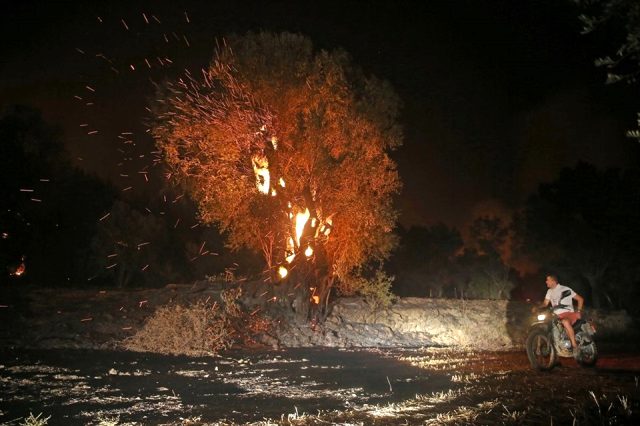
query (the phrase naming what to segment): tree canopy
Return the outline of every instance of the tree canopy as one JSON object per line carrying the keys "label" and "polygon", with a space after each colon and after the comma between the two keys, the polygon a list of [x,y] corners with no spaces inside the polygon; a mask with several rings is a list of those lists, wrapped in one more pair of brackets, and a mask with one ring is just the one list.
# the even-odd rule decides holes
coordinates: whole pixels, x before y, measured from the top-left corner
{"label": "tree canopy", "polygon": [[402,133],[397,121],[400,107],[399,98],[387,83],[364,73],[354,65],[346,51],[315,50],[310,40],[303,36],[289,33],[276,34],[263,32],[229,37],[217,49],[210,65],[197,76],[188,72],[179,79],[158,86],[158,96],[152,107],[151,131],[171,177],[184,186],[198,206],[200,219],[205,223],[217,224],[227,237],[229,248],[246,247],[262,253],[270,272],[310,263],[329,284],[339,283],[344,292],[356,291],[352,284],[363,280],[353,280],[370,260],[385,260],[395,243],[392,232],[397,216],[392,204],[392,196],[402,185],[394,162],[388,153],[401,145]]}

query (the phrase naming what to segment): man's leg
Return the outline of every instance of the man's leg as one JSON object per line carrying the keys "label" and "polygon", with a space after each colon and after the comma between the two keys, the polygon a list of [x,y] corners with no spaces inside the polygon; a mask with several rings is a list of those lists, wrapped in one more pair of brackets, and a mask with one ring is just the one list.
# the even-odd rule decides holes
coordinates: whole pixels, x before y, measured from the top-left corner
{"label": "man's leg", "polygon": [[563,318],[561,321],[571,342],[572,346],[574,350],[577,348],[577,344],[575,338],[575,334],[569,318]]}

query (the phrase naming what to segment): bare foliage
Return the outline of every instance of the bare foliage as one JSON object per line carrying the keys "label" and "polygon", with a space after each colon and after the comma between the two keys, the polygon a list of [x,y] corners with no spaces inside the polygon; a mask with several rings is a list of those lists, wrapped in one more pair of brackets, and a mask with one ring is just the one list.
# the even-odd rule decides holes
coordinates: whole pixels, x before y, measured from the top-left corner
{"label": "bare foliage", "polygon": [[[209,67],[198,76],[188,73],[178,80],[158,87],[158,98],[154,105],[151,132],[172,178],[185,187],[198,206],[201,222],[217,224],[227,237],[228,246],[234,249],[245,247],[263,255],[267,266],[273,274],[288,256],[295,257],[295,263],[313,263],[317,291],[324,300],[335,280],[349,282],[367,262],[386,259],[396,242],[392,234],[397,215],[392,205],[392,195],[400,189],[400,181],[395,164],[387,153],[401,145],[401,132],[397,122],[399,100],[389,85],[358,70],[344,51],[316,51],[308,38],[293,34],[251,33],[240,37],[231,37],[219,47]],[[295,216],[308,211],[308,219],[298,238],[294,238]],[[311,246],[314,254],[302,255]]]}

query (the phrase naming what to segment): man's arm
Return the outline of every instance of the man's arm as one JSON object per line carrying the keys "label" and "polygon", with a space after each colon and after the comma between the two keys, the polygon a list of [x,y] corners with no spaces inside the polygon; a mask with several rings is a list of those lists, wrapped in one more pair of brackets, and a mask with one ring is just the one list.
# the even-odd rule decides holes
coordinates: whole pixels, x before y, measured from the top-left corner
{"label": "man's arm", "polygon": [[541,303],[539,307],[541,308],[545,308],[550,305],[550,300],[545,298],[543,302]]}
{"label": "man's arm", "polygon": [[577,302],[577,311],[580,312],[581,312],[584,304],[584,298],[580,295],[576,293],[575,293],[573,297]]}

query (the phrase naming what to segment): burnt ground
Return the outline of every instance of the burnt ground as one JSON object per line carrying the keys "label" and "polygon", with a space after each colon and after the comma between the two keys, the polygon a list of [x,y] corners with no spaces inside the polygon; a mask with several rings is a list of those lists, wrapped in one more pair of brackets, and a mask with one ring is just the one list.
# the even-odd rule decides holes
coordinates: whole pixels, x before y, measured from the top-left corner
{"label": "burnt ground", "polygon": [[0,351],[0,423],[19,424],[31,413],[49,418],[48,425],[100,424],[160,424],[542,424],[640,424],[640,353],[632,347],[602,343],[601,357],[595,368],[583,369],[571,359],[565,359],[551,372],[543,373],[530,370],[525,354],[521,352],[466,352],[432,348],[410,349],[336,349],[236,350],[217,357],[176,357],[118,351],[58,349],[45,351],[6,348]]}
{"label": "burnt ground", "polygon": [[364,424],[556,424],[640,424],[640,346],[634,337],[619,335],[610,341],[598,340],[600,359],[595,368],[583,369],[571,359],[563,359],[552,372],[543,373],[531,370],[524,351],[498,352],[465,351],[442,348],[386,349],[350,349],[322,348],[233,350],[216,357],[168,356],[115,350],[117,343],[139,329],[156,308],[174,300],[189,300],[210,296],[207,286],[168,286],[164,288],[121,291],[63,291],[34,288],[0,288],[0,424],[23,424],[30,413],[48,419],[48,425],[197,424]]}

